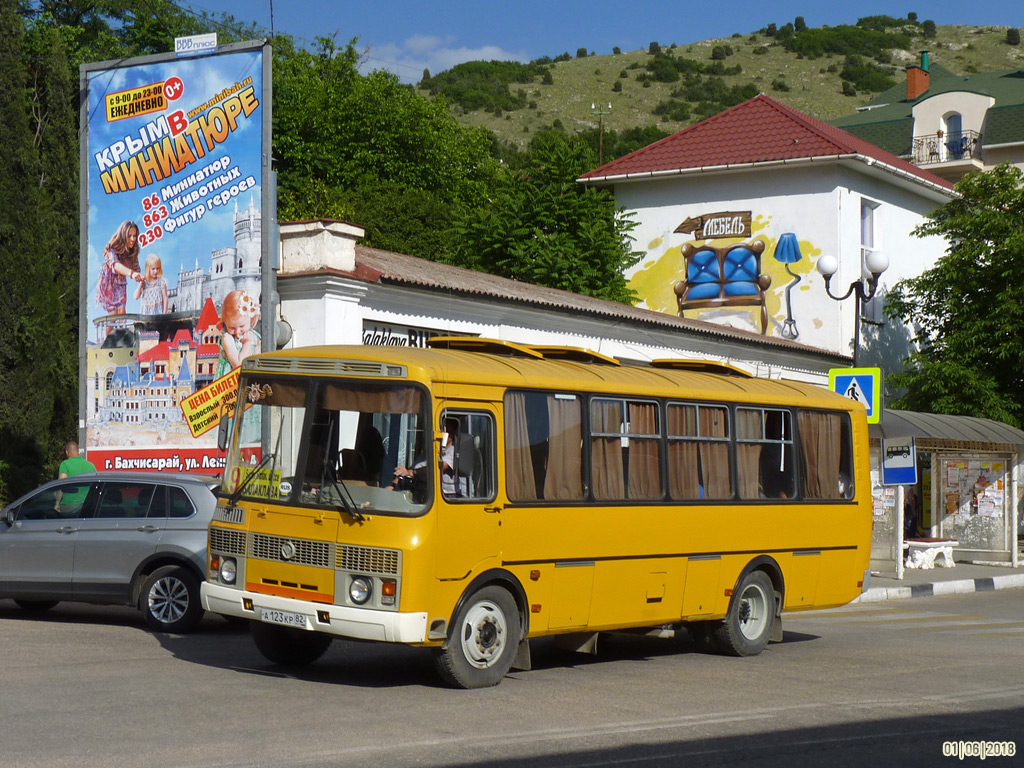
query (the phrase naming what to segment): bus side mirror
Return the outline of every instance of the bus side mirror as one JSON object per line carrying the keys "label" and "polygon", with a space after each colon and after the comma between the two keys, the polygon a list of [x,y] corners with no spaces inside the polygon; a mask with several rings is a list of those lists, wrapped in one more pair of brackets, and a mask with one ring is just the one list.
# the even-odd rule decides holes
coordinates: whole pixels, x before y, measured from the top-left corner
{"label": "bus side mirror", "polygon": [[219,451],[224,452],[226,451],[230,426],[230,417],[226,414],[221,417],[218,428],[218,432],[217,443]]}

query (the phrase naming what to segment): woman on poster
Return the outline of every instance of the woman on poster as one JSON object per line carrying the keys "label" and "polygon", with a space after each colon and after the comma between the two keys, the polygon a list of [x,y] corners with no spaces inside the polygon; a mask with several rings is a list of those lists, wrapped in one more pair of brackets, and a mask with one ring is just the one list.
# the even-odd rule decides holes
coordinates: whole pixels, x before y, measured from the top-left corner
{"label": "woman on poster", "polygon": [[[128,219],[120,225],[105,247],[100,271],[96,297],[98,304],[105,309],[108,315],[122,315],[126,313],[127,290],[126,286],[128,278],[141,283],[143,278],[139,271],[139,261],[138,226]],[[107,330],[108,335],[113,326],[108,323]]]}

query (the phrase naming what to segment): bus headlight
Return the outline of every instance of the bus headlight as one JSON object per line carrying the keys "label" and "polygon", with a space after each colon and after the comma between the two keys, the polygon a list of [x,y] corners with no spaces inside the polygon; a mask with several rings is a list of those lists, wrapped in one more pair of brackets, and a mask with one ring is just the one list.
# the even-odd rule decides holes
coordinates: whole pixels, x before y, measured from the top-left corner
{"label": "bus headlight", "polygon": [[361,605],[365,604],[369,600],[372,591],[370,581],[367,577],[356,576],[352,578],[349,591],[350,597],[354,603]]}
{"label": "bus headlight", "polygon": [[234,584],[236,577],[236,561],[232,558],[224,558],[221,563],[219,574],[220,579],[223,583],[230,584]]}

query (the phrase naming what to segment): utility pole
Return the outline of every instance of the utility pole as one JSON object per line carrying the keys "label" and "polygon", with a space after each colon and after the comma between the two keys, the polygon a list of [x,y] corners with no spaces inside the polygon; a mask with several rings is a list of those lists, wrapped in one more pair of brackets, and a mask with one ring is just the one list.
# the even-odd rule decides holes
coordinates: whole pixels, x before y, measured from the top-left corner
{"label": "utility pole", "polygon": [[599,117],[599,165],[603,165],[603,117],[611,113],[611,105],[609,102],[607,106],[607,111],[596,107],[596,103],[592,103],[591,108],[592,114]]}

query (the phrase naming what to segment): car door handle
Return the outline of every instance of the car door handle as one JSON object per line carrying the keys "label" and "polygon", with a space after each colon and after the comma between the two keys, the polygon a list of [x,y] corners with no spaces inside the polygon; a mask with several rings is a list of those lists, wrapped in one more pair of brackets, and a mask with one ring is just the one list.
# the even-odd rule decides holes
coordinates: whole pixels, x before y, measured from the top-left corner
{"label": "car door handle", "polygon": [[157,532],[161,529],[152,525],[144,525],[146,526],[141,526],[137,528],[138,531],[143,532]]}
{"label": "car door handle", "polygon": [[64,526],[56,530],[58,533],[65,534],[77,532],[77,528],[70,526]]}
{"label": "car door handle", "polygon": [[503,510],[501,506],[494,506],[492,507],[484,507],[484,511],[487,513],[499,513]]}

